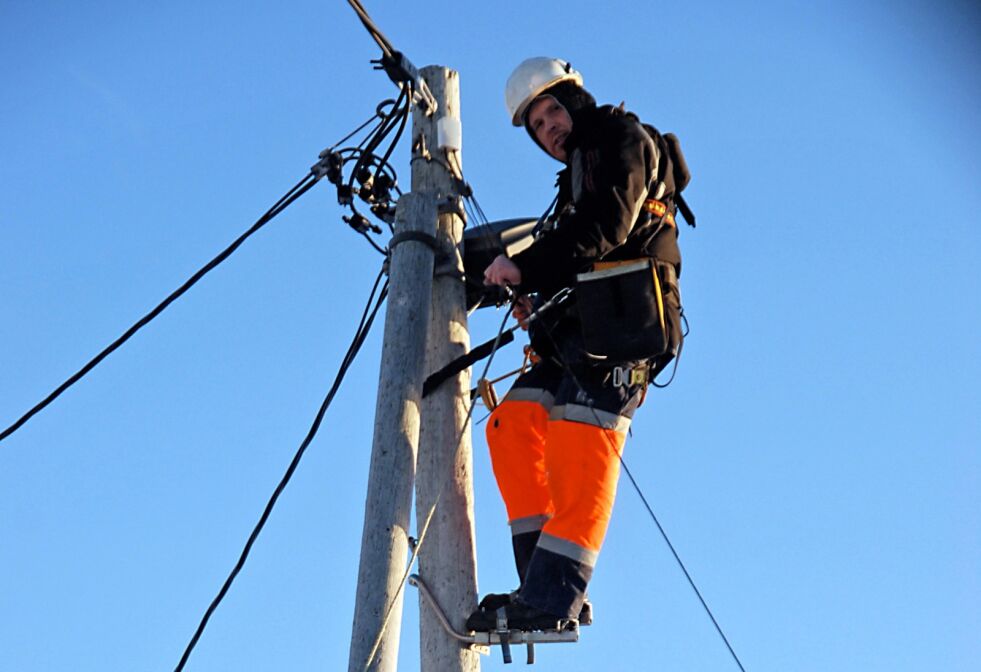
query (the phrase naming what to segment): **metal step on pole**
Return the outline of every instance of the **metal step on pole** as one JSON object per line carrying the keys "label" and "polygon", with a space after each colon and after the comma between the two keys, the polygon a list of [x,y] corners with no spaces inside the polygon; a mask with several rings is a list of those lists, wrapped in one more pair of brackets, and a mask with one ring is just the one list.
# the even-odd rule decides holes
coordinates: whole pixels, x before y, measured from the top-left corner
{"label": "metal step on pole", "polygon": [[527,664],[535,663],[535,652],[534,645],[538,643],[574,643],[579,641],[579,624],[572,620],[567,627],[560,630],[532,631],[512,630],[508,628],[503,608],[498,611],[498,627],[497,631],[466,634],[454,630],[442,609],[436,601],[425,582],[415,573],[408,578],[409,584],[418,588],[425,602],[431,607],[439,622],[447,633],[456,640],[469,645],[480,654],[489,656],[489,646],[501,645],[504,662],[508,664],[512,662],[510,644],[527,644]]}

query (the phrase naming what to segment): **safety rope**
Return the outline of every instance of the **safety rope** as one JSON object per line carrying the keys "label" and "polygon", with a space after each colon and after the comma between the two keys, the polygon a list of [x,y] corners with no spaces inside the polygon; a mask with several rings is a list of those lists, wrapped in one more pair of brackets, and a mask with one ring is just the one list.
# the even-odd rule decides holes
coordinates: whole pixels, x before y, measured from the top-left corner
{"label": "safety rope", "polygon": [[618,457],[619,461],[630,481],[671,552],[676,562],[683,572],[689,584],[741,672],[746,671],[709,606],[696,585],[693,579],[657,517],[643,492],[626,463],[621,451],[617,449],[615,441],[609,437],[616,432],[605,426],[592,404],[592,400],[583,387],[567,361],[562,355],[561,351],[545,321],[542,321],[542,328],[552,344],[557,359],[565,372],[577,388],[582,398],[587,400],[587,405],[594,417],[597,426],[604,430],[604,436],[609,444],[611,449]]}
{"label": "safety rope", "polygon": [[191,653],[199,640],[209,620],[227,593],[235,579],[243,567],[254,544],[265,525],[276,503],[292,477],[307,448],[317,434],[326,412],[334,398],[344,378],[365,340],[379,309],[387,296],[388,288],[387,279],[376,299],[375,296],[384,274],[384,268],[376,278],[354,337],[344,357],[333,382],[314,419],[313,423],[267,503],[258,522],[252,531],[236,563],[217,594],[208,607],[200,621],[174,672],[183,670]]}

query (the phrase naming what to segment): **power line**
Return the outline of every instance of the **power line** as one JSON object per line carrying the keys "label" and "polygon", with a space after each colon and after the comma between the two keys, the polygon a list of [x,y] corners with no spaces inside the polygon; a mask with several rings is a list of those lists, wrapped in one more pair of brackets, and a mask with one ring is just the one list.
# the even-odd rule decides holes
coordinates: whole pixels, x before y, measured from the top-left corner
{"label": "power line", "polygon": [[[11,435],[86,375],[112,353],[148,324],[206,275],[229,257],[249,238],[325,177],[338,187],[338,201],[351,208],[353,216],[344,218],[378,253],[385,254],[385,250],[369,237],[368,232],[381,233],[381,228],[372,224],[356,210],[353,204],[353,183],[356,178],[361,179],[362,187],[358,192],[361,198],[372,205],[372,212],[381,215],[392,210],[390,190],[401,193],[397,185],[397,176],[388,161],[404,130],[411,105],[410,94],[407,86],[401,93],[397,101],[385,100],[377,106],[374,115],[321,154],[318,161],[311,170],[248,229],[227,247],[81,368],[12,424],[0,433],[0,443]],[[379,122],[358,146],[334,151],[337,146],[345,142],[369,126],[377,118]],[[341,196],[343,166],[350,160],[356,160],[356,166],[347,184],[345,197]],[[373,152],[397,126],[397,131],[382,160]],[[367,177],[368,167],[375,167],[374,175]],[[368,187],[364,186],[369,178],[372,182]],[[384,109],[389,105],[393,106],[388,112]]]}
{"label": "power line", "polygon": [[376,26],[364,8],[358,0],[348,0],[349,4],[355,11],[358,15],[362,23],[387,57],[392,57],[395,51],[392,45]]}
{"label": "power line", "polygon": [[234,253],[243,243],[312,187],[320,179],[311,171],[290,190],[246,231],[215,257],[195,273],[178,288],[80,369],[11,425],[0,433],[1,442],[16,431],[35,415],[41,411],[82,378],[141,329],[148,324],[208,273]]}
{"label": "power line", "polygon": [[384,267],[377,277],[353,339],[344,357],[330,389],[321,405],[309,431],[294,456],[288,468],[268,501],[258,522],[252,531],[236,563],[217,594],[208,607],[174,671],[181,672],[200,638],[210,618],[221,602],[244,565],[255,541],[266,523],[277,501],[292,477],[307,448],[317,434],[325,414],[339,388],[348,369],[354,360],[368,334],[379,309],[387,296],[388,288],[387,280],[382,288],[372,309],[372,303],[384,273]]}

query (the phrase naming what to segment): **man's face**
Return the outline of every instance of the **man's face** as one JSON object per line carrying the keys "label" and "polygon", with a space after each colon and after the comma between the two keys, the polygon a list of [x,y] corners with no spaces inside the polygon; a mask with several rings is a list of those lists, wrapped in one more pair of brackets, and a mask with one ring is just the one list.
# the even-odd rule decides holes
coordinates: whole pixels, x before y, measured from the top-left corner
{"label": "man's face", "polygon": [[565,162],[567,158],[564,143],[571,131],[573,123],[571,117],[565,108],[553,97],[544,95],[534,101],[529,110],[527,117],[528,126],[538,141],[550,155],[560,161]]}

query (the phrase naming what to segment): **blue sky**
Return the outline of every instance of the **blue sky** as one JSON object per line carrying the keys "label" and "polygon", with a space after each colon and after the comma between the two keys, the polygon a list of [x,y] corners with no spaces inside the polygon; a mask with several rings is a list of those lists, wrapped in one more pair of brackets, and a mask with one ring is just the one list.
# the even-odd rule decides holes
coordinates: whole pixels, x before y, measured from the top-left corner
{"label": "blue sky", "polygon": [[[675,384],[648,396],[625,457],[748,670],[972,670],[981,665],[981,594],[979,277],[981,12],[969,2],[595,3],[560,3],[366,3],[378,25],[417,65],[442,64],[460,71],[465,173],[491,220],[539,213],[550,200],[555,164],[509,124],[502,100],[506,75],[524,57],[546,54],[570,59],[600,102],[620,103],[682,139],[695,178],[687,194],[700,228],[682,231],[684,301],[692,328]],[[367,62],[379,52],[345,2],[90,3],[42,2],[0,5],[0,149],[0,426],[14,421],[248,227],[331,146],[395,91]],[[328,184],[306,195],[101,366],[0,446],[0,668],[14,670],[171,670],[312,421],[350,339],[380,260],[344,223]],[[381,328],[372,335],[245,567],[191,658],[188,670],[332,670],[346,669],[378,367]],[[539,669],[708,670],[736,669],[626,480],[592,589],[598,620],[575,646],[539,648]],[[479,426],[474,433],[479,584],[483,593],[513,587],[508,535]],[[401,668],[418,666],[417,606],[411,594],[403,618]],[[470,323],[475,343],[492,336],[500,315],[487,309]],[[521,350],[511,345],[494,363],[501,372],[514,366]],[[404,185],[408,184],[408,146],[394,154]],[[483,669],[503,669],[495,651]]]}

